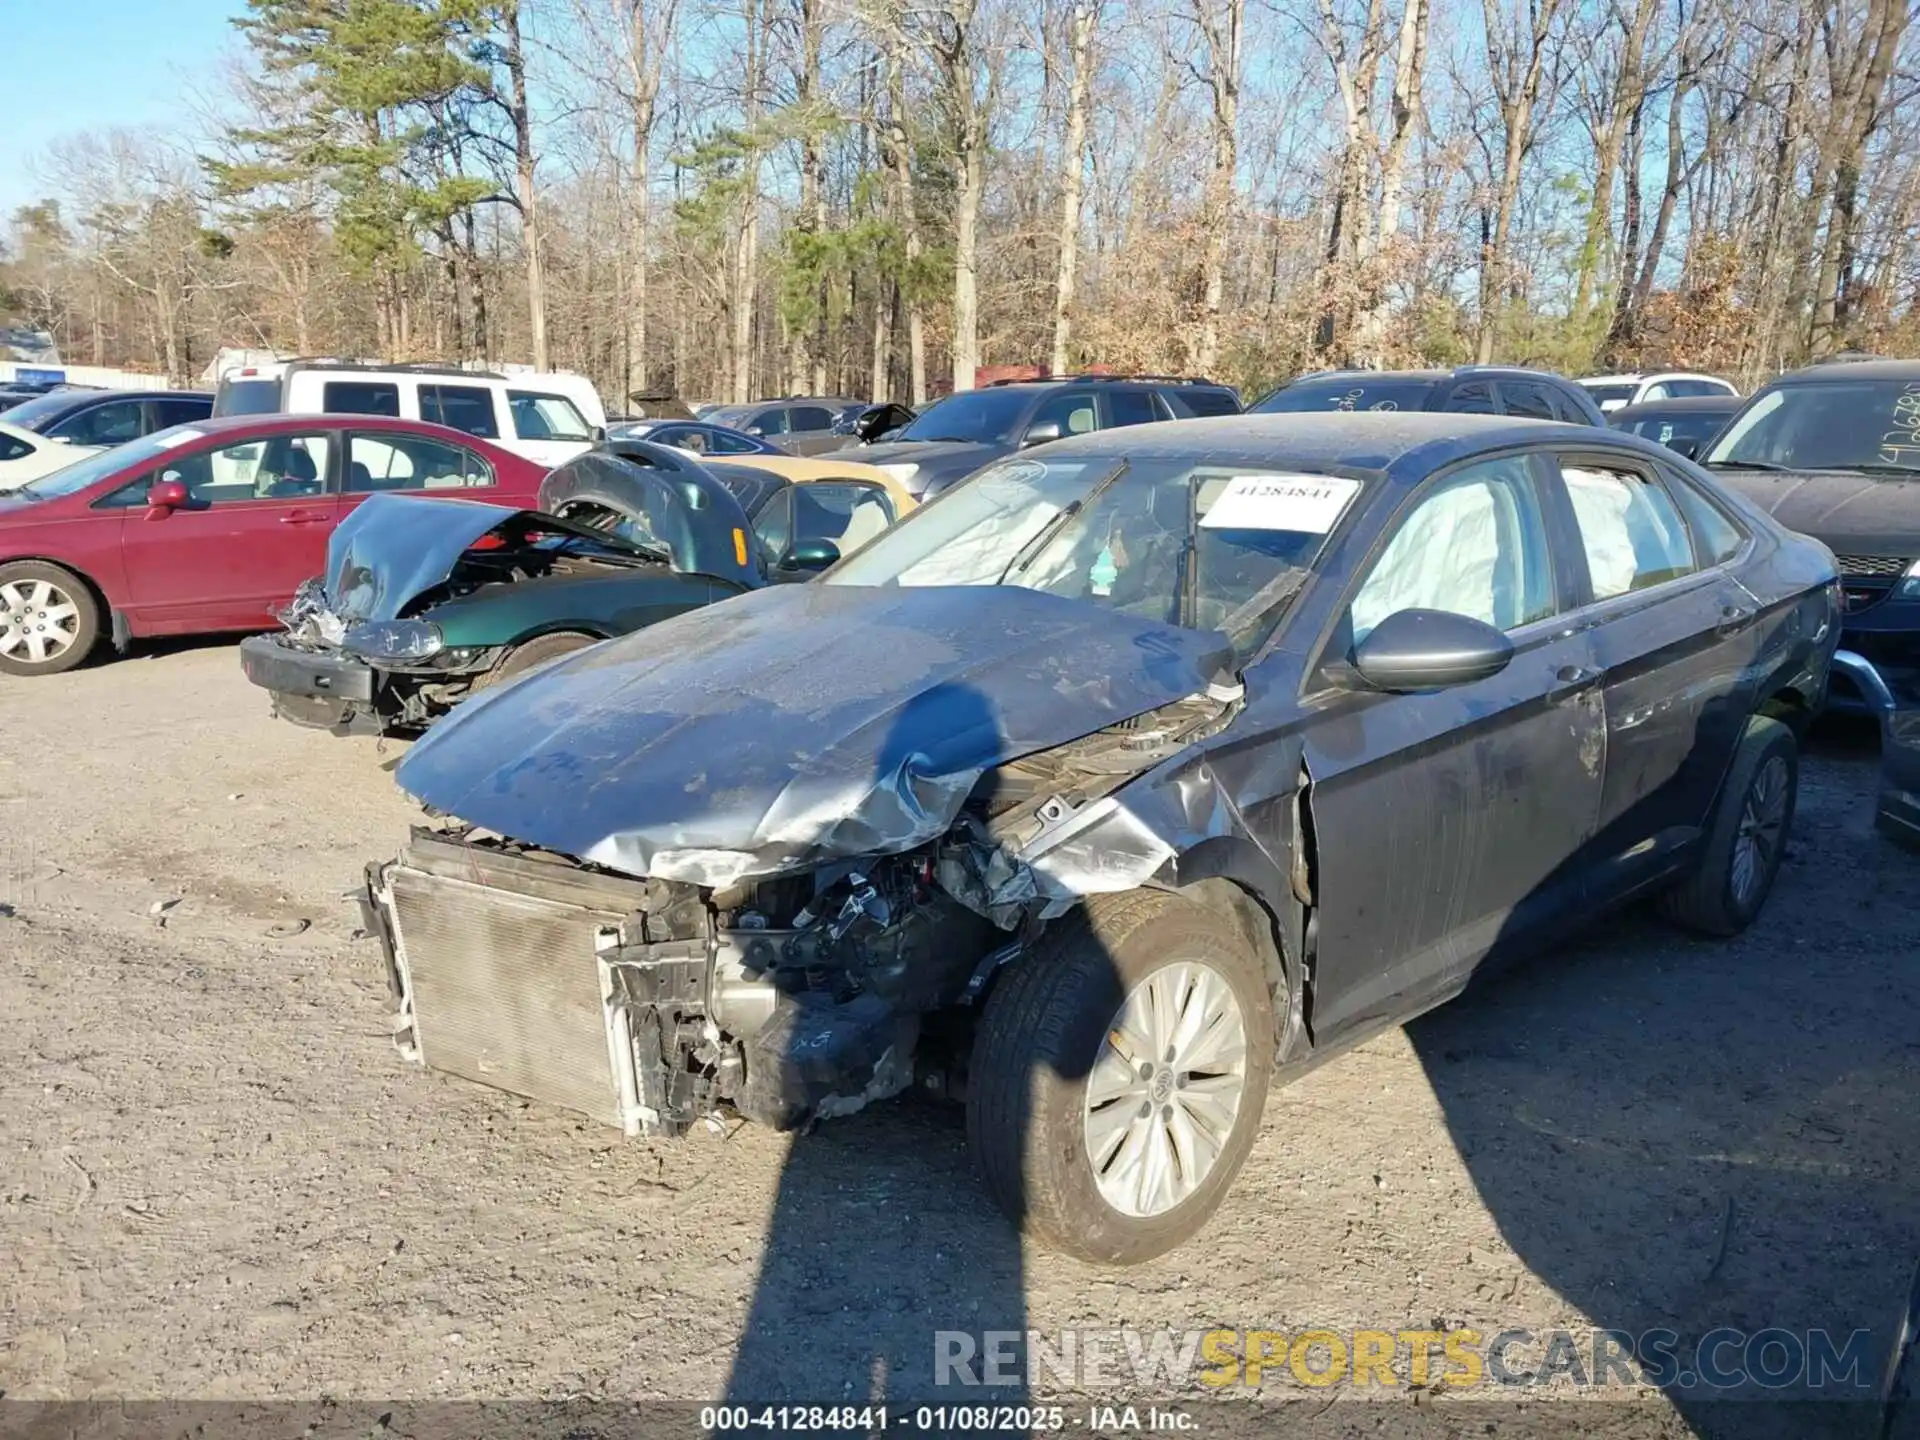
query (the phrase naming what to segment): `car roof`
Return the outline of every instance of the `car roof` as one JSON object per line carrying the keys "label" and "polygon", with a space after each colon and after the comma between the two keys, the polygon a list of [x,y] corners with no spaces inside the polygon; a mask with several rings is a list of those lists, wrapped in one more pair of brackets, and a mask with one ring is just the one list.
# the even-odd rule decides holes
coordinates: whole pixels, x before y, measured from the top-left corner
{"label": "car roof", "polygon": [[1341,369],[1302,373],[1288,385],[1320,380],[1348,380],[1427,381],[1436,383],[1452,379],[1511,376],[1543,379],[1566,384],[1565,378],[1555,373],[1523,366],[1471,364],[1452,368],[1423,368],[1396,370]]}
{"label": "car roof", "polygon": [[59,389],[45,392],[40,398],[61,400],[72,406],[86,405],[103,401],[165,399],[213,400],[213,392],[194,390],[148,389],[128,390],[97,388],[76,389],[71,390]]}
{"label": "car roof", "polygon": [[1744,404],[1743,398],[1732,394],[1718,394],[1646,401],[1621,407],[1610,412],[1609,419],[1649,417],[1668,415],[1698,413],[1732,413]]}
{"label": "car roof", "polygon": [[499,452],[500,447],[493,442],[446,426],[418,420],[353,412],[318,412],[314,413],[279,413],[252,416],[236,415],[193,420],[180,427],[211,435],[252,432],[264,434],[341,427],[376,428],[417,434]]}
{"label": "car roof", "polygon": [[1820,363],[1778,377],[1769,384],[1773,386],[1840,380],[1886,380],[1909,381],[1920,380],[1920,359],[1875,359]]}
{"label": "car roof", "polygon": [[1270,468],[1299,467],[1314,472],[1359,471],[1414,483],[1444,465],[1512,446],[1547,443],[1628,450],[1669,461],[1671,453],[1626,432],[1559,422],[1445,412],[1398,411],[1353,413],[1249,413],[1107,429],[1049,443],[1035,458],[1060,459],[1107,457],[1172,459],[1219,465],[1247,464]]}

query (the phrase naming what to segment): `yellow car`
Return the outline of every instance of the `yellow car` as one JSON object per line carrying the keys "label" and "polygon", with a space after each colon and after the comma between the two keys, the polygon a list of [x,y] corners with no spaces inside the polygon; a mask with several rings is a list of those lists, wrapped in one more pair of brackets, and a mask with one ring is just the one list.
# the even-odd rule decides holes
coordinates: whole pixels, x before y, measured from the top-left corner
{"label": "yellow car", "polygon": [[755,455],[723,461],[708,458],[699,463],[733,493],[752,521],[753,532],[760,542],[762,563],[775,579],[792,578],[791,572],[817,570],[858,549],[915,509],[918,503],[902,483],[878,467],[830,455],[817,457]]}

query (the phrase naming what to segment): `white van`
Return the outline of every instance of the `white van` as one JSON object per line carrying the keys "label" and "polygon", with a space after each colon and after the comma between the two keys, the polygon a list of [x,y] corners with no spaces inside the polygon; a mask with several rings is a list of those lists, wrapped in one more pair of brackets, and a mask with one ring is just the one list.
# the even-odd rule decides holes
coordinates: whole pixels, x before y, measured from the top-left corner
{"label": "white van", "polygon": [[604,434],[605,412],[596,390],[584,376],[560,373],[503,374],[424,364],[387,365],[331,359],[298,359],[240,366],[226,371],[218,379],[213,415],[352,413],[400,417],[442,424],[490,441],[539,464],[554,467],[591,448]]}

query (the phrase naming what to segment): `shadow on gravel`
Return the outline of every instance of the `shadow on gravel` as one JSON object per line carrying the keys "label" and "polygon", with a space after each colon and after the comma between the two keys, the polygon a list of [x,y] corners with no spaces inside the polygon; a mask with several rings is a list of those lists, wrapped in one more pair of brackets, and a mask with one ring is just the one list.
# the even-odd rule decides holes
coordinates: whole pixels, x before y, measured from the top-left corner
{"label": "shadow on gravel", "polygon": [[[1828,762],[1802,775],[1799,812],[1774,893],[1746,934],[1723,942],[1685,939],[1642,909],[1624,913],[1572,944],[1520,966],[1408,1027],[1460,1153],[1506,1241],[1537,1277],[1648,1363],[1665,1364],[1662,1389],[1697,1435],[1789,1440],[1878,1435],[1877,1391],[1920,1250],[1920,864],[1870,832],[1871,740],[1836,726],[1813,741]],[[1509,1374],[1595,1376],[1594,1344],[1556,1350],[1550,1336],[1517,1334],[1503,1352]],[[1813,1401],[1806,1381],[1822,1363],[1833,1377]]]}
{"label": "shadow on gravel", "polygon": [[[994,1384],[984,1353],[967,1357],[983,1384],[963,1387],[940,1365],[940,1332],[962,1332],[973,1345],[985,1345],[987,1331],[1025,1336],[1027,1317],[1021,1239],[985,1192],[967,1152],[962,1113],[908,1093],[794,1137],[780,1179],[753,1297],[743,1324],[724,1400],[728,1405],[887,1405],[896,1416],[920,1404],[1016,1404],[1025,1399],[1024,1344],[1007,1348],[1004,1384]],[[882,781],[925,768],[926,756],[909,752],[916,723],[935,717],[944,736],[997,736],[1000,723],[988,701],[969,685],[938,685],[902,710],[876,760]],[[849,1271],[863,1278],[850,1287]]]}

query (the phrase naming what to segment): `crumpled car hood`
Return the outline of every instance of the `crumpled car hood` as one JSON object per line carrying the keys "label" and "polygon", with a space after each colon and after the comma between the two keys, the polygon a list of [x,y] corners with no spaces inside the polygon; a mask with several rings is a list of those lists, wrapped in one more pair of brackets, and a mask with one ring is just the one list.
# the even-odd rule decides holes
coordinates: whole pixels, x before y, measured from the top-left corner
{"label": "crumpled car hood", "polygon": [[416,596],[446,580],[459,560],[477,539],[522,512],[511,508],[463,500],[444,500],[394,494],[373,494],[340,521],[329,542],[324,588],[330,608],[345,623],[392,620]]}
{"label": "crumpled car hood", "polygon": [[1839,553],[1910,556],[1920,554],[1920,482],[1841,471],[1777,472],[1743,470],[1736,467],[1710,467],[1710,472],[1721,483],[1767,511],[1784,526],[1817,538]]}
{"label": "crumpled car hood", "polygon": [[462,557],[481,537],[525,516],[542,532],[568,532],[592,539],[597,545],[615,549],[631,549],[618,537],[539,512],[470,501],[378,493],[364,501],[341,522],[330,539],[324,585],[326,606],[345,624],[396,619],[412,600],[446,581]]}
{"label": "crumpled car hood", "polygon": [[1194,694],[1220,675],[1231,654],[1224,636],[1141,620],[1081,601],[1010,587],[868,588],[813,584],[768,588],[594,647],[468,702],[415,746],[398,770],[399,785],[430,807],[506,836],[631,874],[717,886],[846,859],[908,850],[945,832],[984,772]]}

